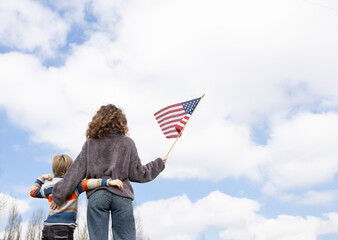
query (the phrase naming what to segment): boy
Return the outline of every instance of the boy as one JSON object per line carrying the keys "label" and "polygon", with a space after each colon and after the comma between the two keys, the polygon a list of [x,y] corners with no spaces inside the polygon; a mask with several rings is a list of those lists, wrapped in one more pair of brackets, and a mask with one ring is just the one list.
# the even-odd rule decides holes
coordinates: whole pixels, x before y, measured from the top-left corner
{"label": "boy", "polygon": [[[87,179],[80,182],[75,191],[67,198],[65,203],[60,208],[53,210],[50,209],[49,214],[44,223],[44,227],[42,233],[42,240],[64,239],[68,239],[72,240],[75,227],[76,227],[76,220],[78,200],[79,194],[87,190],[99,187],[108,186],[113,186],[123,189],[123,184],[120,180],[102,179]],[[52,165],[52,169],[54,176],[54,180],[51,174],[45,174],[39,177],[31,188],[30,195],[36,198],[48,198],[49,204],[53,200],[51,195],[53,187],[56,183],[62,179],[73,162],[72,158],[65,154],[57,155],[53,158]],[[46,180],[51,181],[50,183],[44,183]]]}

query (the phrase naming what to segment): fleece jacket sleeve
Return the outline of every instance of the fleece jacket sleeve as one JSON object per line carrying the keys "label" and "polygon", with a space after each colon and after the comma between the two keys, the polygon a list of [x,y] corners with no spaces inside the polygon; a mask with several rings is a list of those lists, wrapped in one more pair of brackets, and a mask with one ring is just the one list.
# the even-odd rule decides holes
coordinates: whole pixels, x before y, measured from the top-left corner
{"label": "fleece jacket sleeve", "polygon": [[129,173],[129,180],[133,182],[137,182],[142,183],[151,181],[157,177],[164,169],[165,168],[165,164],[161,158],[157,158],[156,160],[150,162],[143,166],[138,155],[137,150],[135,145],[133,143],[130,156],[131,158]]}
{"label": "fleece jacket sleeve", "polygon": [[86,141],[80,153],[68,170],[63,179],[57,183],[55,185],[52,192],[52,197],[55,203],[59,206],[60,206],[65,202],[67,197],[74,192],[81,180],[85,178],[87,166],[87,141]]}

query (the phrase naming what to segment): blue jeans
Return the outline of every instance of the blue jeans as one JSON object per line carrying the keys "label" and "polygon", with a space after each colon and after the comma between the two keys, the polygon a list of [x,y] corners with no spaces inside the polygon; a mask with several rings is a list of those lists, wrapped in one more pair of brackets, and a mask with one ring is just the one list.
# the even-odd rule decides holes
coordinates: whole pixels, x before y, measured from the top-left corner
{"label": "blue jeans", "polygon": [[108,240],[109,220],[109,216],[111,213],[112,223],[112,229],[114,240],[136,240],[136,234],[133,210],[132,200],[128,198],[121,197],[112,193],[107,190],[99,189],[92,194],[88,199],[87,216],[87,221],[90,240]]}
{"label": "blue jeans", "polygon": [[42,231],[42,240],[53,240],[60,239],[67,240],[65,239],[72,240],[73,240],[73,236],[74,228],[69,226],[63,225],[53,225],[51,226],[44,226],[43,230]]}

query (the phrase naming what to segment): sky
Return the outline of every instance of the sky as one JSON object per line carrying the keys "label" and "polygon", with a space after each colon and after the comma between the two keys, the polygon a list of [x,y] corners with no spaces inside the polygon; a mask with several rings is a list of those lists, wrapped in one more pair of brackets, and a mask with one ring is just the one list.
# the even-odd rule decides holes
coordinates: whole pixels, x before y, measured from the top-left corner
{"label": "sky", "polygon": [[[135,213],[140,218],[144,233],[149,239],[180,240],[330,240],[338,238],[338,147],[338,67],[338,3],[334,0],[208,0],[66,0],[24,0],[8,1],[0,0],[0,194],[10,202],[17,201],[25,225],[35,209],[42,208],[48,210],[47,201],[29,198],[29,189],[39,175],[51,172],[51,161],[54,155],[67,153],[75,160],[85,140],[85,132],[92,117],[101,105],[112,103],[124,109],[127,117],[131,138],[135,141],[142,164],[165,156],[173,143],[173,139],[166,139],[158,126],[153,114],[163,107],[205,95],[169,156],[165,170],[152,182],[133,185],[135,192]],[[2,213],[0,220],[0,232],[4,231],[7,213]],[[81,196],[80,216],[84,216],[86,198]]]}

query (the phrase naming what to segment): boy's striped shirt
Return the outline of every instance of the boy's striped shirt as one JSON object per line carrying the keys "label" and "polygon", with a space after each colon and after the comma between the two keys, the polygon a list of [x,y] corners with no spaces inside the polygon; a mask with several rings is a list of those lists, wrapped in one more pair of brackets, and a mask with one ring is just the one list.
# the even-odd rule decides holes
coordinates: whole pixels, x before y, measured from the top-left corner
{"label": "boy's striped shirt", "polygon": [[[67,197],[66,201],[59,209],[53,210],[50,209],[48,217],[45,221],[44,225],[68,225],[76,228],[76,219],[78,204],[78,198],[81,193],[87,190],[93,189],[99,187],[108,186],[108,179],[87,179],[80,182],[76,189],[71,195]],[[56,177],[50,182],[44,183],[45,181],[43,177],[39,177],[31,188],[30,195],[35,198],[47,198],[50,205],[53,199],[51,194],[54,186],[58,181],[64,179],[61,177]]]}

